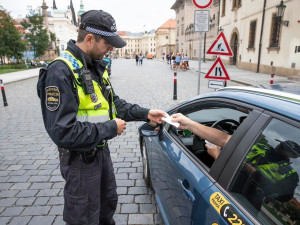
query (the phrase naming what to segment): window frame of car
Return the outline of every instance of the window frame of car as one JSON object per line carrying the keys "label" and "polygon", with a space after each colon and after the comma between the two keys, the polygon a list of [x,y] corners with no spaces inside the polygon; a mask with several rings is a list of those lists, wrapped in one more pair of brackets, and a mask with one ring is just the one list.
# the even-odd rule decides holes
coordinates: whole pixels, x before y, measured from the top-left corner
{"label": "window frame of car", "polygon": [[[234,151],[235,152],[234,157],[231,157],[224,168],[224,169],[220,175],[220,179],[218,181],[227,191],[232,181],[232,180],[245,157],[251,149],[252,147],[257,141],[261,134],[273,119],[277,119],[288,124],[300,129],[300,122],[290,118],[288,118],[270,111],[265,110],[259,117],[255,125],[249,130],[249,134],[247,135],[241,140],[240,145],[235,148]],[[230,174],[232,176],[230,180],[227,179]],[[243,149],[242,145],[248,147]],[[232,168],[235,168],[234,172]]]}
{"label": "window frame of car", "polygon": [[300,121],[295,120],[273,112],[266,110],[264,110],[245,136],[243,138],[237,147],[233,151],[234,155],[226,162],[226,164],[218,178],[215,180],[217,181],[216,186],[221,189],[228,199],[234,203],[236,207],[237,207],[255,224],[261,224],[256,217],[249,212],[237,199],[232,196],[229,190],[239,168],[244,159],[251,149],[253,145],[257,142],[260,136],[265,129],[270,123],[274,119],[276,119],[300,129]]}
{"label": "window frame of car", "polygon": [[243,108],[249,111],[247,118],[240,125],[237,130],[227,144],[221,153],[219,157],[216,162],[210,169],[194,155],[186,146],[182,144],[174,134],[170,133],[171,125],[166,123],[163,127],[164,134],[166,134],[175,144],[179,146],[184,153],[193,161],[198,168],[210,178],[213,182],[218,179],[226,163],[224,160],[229,159],[234,149],[229,150],[238,144],[237,140],[241,139],[247,132],[250,127],[251,127],[253,122],[258,118],[262,111],[262,109],[247,103],[231,99],[219,97],[207,97],[205,98],[196,99],[193,101],[184,103],[171,110],[167,111],[170,115],[181,112],[183,108],[192,107],[199,108],[201,111],[201,106],[208,104],[215,104],[230,105],[233,107]]}

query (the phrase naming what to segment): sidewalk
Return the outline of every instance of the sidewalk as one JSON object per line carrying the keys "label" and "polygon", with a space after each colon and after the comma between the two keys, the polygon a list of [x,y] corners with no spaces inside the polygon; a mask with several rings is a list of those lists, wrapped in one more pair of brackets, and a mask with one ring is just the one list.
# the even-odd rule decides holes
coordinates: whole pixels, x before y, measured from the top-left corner
{"label": "sidewalk", "polygon": [[[270,74],[258,73],[241,69],[240,69],[233,65],[225,65],[225,69],[226,69],[230,77],[231,81],[237,82],[248,86],[255,86],[266,85],[270,84],[271,76]],[[206,74],[212,66],[214,62],[215,61],[210,61],[206,62],[201,62],[201,72],[202,74]],[[274,83],[274,84],[285,83],[295,83],[286,77],[278,76],[275,75],[273,79]],[[198,72],[199,62],[199,61],[192,60],[188,63],[190,63],[190,67]]]}
{"label": "sidewalk", "polygon": [[39,69],[41,68],[36,68],[34,69],[30,69],[17,72],[8,73],[4,74],[0,74],[0,79],[2,79],[5,85],[6,84],[11,83],[16,81],[28,79],[33,77],[37,77],[39,74]]}
{"label": "sidewalk", "polygon": [[[271,76],[270,74],[258,73],[241,69],[240,69],[233,65],[225,65],[225,67],[228,73],[231,80],[232,81],[248,86],[253,86],[268,85],[270,84]],[[215,61],[207,61],[205,62],[201,62],[201,73],[202,75],[206,75],[209,70],[212,66],[214,62]],[[278,76],[275,75],[274,79],[273,77],[274,84],[292,83],[296,83],[295,82],[290,80],[286,77]],[[190,69],[195,71],[198,72],[199,65],[199,61],[194,60],[190,60],[189,63]],[[158,60],[161,61],[163,60]]]}

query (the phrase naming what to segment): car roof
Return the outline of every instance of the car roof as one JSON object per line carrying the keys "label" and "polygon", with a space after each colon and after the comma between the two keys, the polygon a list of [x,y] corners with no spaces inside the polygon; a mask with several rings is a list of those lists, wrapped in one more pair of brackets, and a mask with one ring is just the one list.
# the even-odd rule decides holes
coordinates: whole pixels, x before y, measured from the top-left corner
{"label": "car roof", "polygon": [[218,90],[217,92],[213,92],[198,96],[192,99],[193,100],[205,98],[216,98],[214,97],[222,98],[231,99],[247,103],[285,116],[300,121],[300,95],[292,94],[279,91],[258,88],[248,87],[227,87]]}

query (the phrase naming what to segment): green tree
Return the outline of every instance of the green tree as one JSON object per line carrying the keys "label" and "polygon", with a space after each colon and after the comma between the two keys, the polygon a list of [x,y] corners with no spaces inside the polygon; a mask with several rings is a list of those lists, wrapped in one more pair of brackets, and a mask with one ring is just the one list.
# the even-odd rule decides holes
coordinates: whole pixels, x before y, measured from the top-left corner
{"label": "green tree", "polygon": [[22,40],[22,36],[18,29],[16,27],[14,21],[6,10],[0,6],[0,55],[2,64],[6,63],[4,61],[6,57],[10,58],[14,56],[18,60],[22,58],[23,53],[26,49],[26,42]]}
{"label": "green tree", "polygon": [[44,55],[50,44],[49,36],[48,36],[46,28],[44,28],[43,23],[43,16],[39,15],[39,14],[32,10],[28,13],[30,14],[26,16],[28,20],[23,20],[23,22],[21,22],[22,26],[28,31],[25,36],[28,41],[31,50],[33,51],[35,58],[37,58],[43,55]]}

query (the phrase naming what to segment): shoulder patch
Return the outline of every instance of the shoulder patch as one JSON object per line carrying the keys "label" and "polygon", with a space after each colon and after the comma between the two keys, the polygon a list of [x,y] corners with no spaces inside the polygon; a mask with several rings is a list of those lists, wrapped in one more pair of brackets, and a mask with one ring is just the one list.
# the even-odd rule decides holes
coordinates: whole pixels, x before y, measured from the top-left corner
{"label": "shoulder patch", "polygon": [[46,94],[46,106],[49,111],[54,111],[58,109],[60,105],[60,94],[59,90],[57,86],[50,86],[45,88]]}

